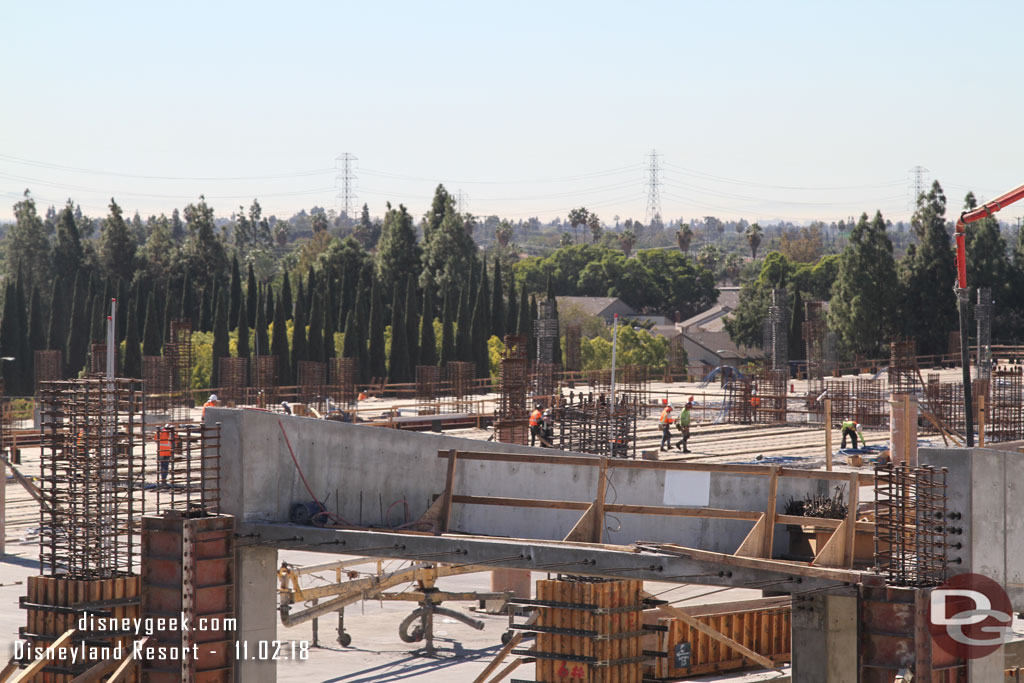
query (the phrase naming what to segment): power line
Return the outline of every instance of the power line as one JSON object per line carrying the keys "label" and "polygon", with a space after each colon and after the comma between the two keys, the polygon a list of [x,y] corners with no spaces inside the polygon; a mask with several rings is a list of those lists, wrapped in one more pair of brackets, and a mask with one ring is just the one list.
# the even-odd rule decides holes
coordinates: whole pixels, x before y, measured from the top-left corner
{"label": "power line", "polygon": [[[452,184],[491,184],[502,185],[525,184],[538,184],[560,182],[569,182],[590,179],[597,177],[622,174],[628,172],[633,172],[642,167],[641,163],[633,165],[575,175],[550,178],[507,180],[473,180],[447,179],[442,181]],[[437,177],[432,178],[387,172],[363,168],[360,171],[365,174],[393,179],[428,182],[443,182]]]}
{"label": "power line", "polygon": [[138,179],[186,181],[235,181],[280,179],[301,177],[324,174],[336,169],[330,168],[309,170],[266,175],[246,176],[213,176],[209,177],[193,176],[175,176],[144,174],[135,174],[82,168],[27,159],[4,154],[0,154],[0,159],[15,163],[77,173]]}

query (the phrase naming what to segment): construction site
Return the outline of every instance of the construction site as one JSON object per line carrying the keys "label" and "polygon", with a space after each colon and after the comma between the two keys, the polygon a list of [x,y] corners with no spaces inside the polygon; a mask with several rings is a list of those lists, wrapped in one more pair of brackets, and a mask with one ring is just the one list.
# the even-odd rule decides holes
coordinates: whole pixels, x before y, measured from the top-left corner
{"label": "construction site", "polygon": [[[580,372],[578,330],[566,330],[566,366],[552,362],[562,331],[548,306],[535,322],[536,360],[529,360],[526,338],[506,336],[497,378],[475,378],[472,362],[417,367],[415,385],[358,384],[351,359],[300,365],[296,387],[278,386],[275,357],[221,358],[223,386],[197,393],[187,372],[192,354],[188,320],[172,321],[165,356],[144,359],[143,378],[116,378],[113,345],[93,345],[92,375],[68,380],[55,377],[59,359],[39,357],[32,415],[3,412],[3,557],[1,629],[12,653],[0,681],[448,681],[629,682],[730,680],[991,682],[1019,679],[1024,659],[1024,630],[1014,615],[1024,608],[1024,523],[1016,513],[1024,469],[1024,349],[990,344],[991,309],[978,294],[976,345],[962,348],[953,332],[949,356],[918,356],[913,339],[892,339],[889,357],[838,363],[821,302],[805,302],[806,360],[793,365],[786,356],[788,320],[784,291],[777,290],[764,323],[764,358],[738,367],[650,369],[639,365]],[[935,617],[936,596],[952,593],[958,612]]]}

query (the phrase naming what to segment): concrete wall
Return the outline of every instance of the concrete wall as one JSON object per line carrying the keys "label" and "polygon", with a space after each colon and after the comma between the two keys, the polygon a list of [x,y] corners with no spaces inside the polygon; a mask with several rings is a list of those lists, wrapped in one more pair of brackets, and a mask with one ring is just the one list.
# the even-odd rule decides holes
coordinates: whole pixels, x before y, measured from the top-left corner
{"label": "concrete wall", "polygon": [[962,533],[951,535],[949,543],[962,543],[962,550],[949,550],[950,573],[973,572],[987,576],[1005,587],[1016,610],[1024,610],[1024,514],[1024,454],[979,448],[921,448],[919,455],[920,464],[948,468],[947,509],[949,513],[960,512],[961,519],[947,521],[947,526],[962,528]]}
{"label": "concrete wall", "polygon": [[[298,462],[317,497],[353,525],[395,526],[405,521],[403,500],[409,503],[409,520],[417,519],[444,488],[447,460],[437,457],[438,449],[552,454],[547,450],[427,433],[409,432],[238,409],[208,408],[207,420],[222,422],[222,506],[243,521],[287,521],[292,503],[311,500],[285,445],[278,419],[284,426]],[[455,494],[592,502],[596,492],[597,468],[476,461],[459,461],[455,481]],[[665,541],[719,552],[733,552],[751,529],[751,522],[652,516],[624,515],[607,518],[606,542],[625,544],[640,540]],[[580,512],[457,504],[453,508],[451,530],[471,533],[550,540],[563,539],[580,516]],[[767,505],[767,477],[711,473],[709,507],[763,511]],[[666,472],[651,470],[611,470],[607,496],[608,503],[663,505]],[[828,482],[781,478],[778,489],[778,512],[790,497],[802,498],[808,492],[828,493]],[[783,552],[789,543],[784,526],[776,529],[776,548]]]}

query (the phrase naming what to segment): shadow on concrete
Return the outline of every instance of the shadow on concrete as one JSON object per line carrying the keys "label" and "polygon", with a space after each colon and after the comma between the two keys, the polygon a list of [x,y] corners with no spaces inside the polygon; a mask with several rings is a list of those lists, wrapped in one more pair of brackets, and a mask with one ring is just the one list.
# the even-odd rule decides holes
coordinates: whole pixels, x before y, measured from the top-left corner
{"label": "shadow on concrete", "polygon": [[408,657],[340,677],[328,679],[322,683],[385,683],[425,675],[432,672],[440,671],[451,666],[477,660],[485,661],[494,657],[501,648],[500,644],[481,649],[471,650],[464,649],[459,642],[444,638],[435,638],[435,643],[451,643],[451,649],[436,650],[434,656],[428,656],[424,649],[413,651]]}
{"label": "shadow on concrete", "polygon": [[0,557],[0,563],[5,564],[9,564],[38,569],[40,565],[38,558],[34,558],[22,557],[18,555],[2,554]]}

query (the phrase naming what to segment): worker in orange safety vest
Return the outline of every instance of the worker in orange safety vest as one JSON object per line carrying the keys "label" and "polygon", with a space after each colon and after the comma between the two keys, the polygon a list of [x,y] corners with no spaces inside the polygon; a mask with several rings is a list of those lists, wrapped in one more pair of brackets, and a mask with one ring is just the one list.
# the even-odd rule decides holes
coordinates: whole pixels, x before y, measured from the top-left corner
{"label": "worker in orange safety vest", "polygon": [[660,414],[659,422],[662,432],[662,438],[660,451],[668,451],[671,447],[671,440],[670,427],[673,421],[671,414],[673,409],[671,405],[667,405]]}
{"label": "worker in orange safety vest", "polygon": [[216,407],[218,404],[218,398],[216,394],[211,394],[207,401],[202,408],[202,419],[205,423],[205,411],[207,407]]}
{"label": "worker in orange safety vest", "polygon": [[175,435],[173,425],[166,424],[157,430],[157,436],[159,477],[161,486],[166,486],[171,461],[173,456]]}
{"label": "worker in orange safety vest", "polygon": [[536,439],[540,436],[543,444],[543,439],[541,433],[541,424],[543,416],[541,409],[541,405],[537,403],[534,410],[531,414],[529,419],[529,423],[531,439],[531,446],[535,446]]}

